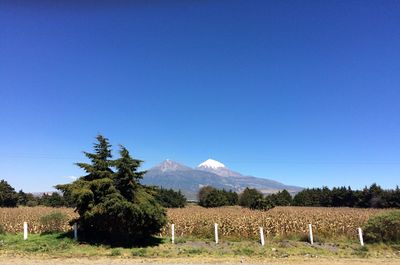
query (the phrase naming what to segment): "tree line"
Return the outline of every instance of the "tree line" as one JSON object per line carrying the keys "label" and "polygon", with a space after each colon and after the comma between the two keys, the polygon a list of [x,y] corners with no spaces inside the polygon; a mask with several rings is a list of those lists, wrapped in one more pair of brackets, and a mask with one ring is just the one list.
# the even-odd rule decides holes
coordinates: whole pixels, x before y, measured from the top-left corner
{"label": "tree line", "polygon": [[63,207],[63,206],[67,207],[71,206],[66,199],[61,193],[54,192],[49,194],[46,193],[40,196],[36,196],[31,193],[26,193],[21,190],[17,193],[15,190],[7,181],[1,179],[0,184],[0,207],[9,207],[26,206],[33,207],[41,205],[41,206],[56,207]]}
{"label": "tree line", "polygon": [[[369,208],[400,208],[400,188],[385,190],[376,184],[372,185],[361,190],[353,190],[349,187],[337,187],[330,189],[328,187],[303,189],[293,197],[286,189],[263,197],[262,193],[255,189],[246,188],[243,192],[239,194],[231,190],[218,189],[208,186],[201,188],[198,194],[198,201],[200,206],[207,207],[214,207],[238,205],[254,209],[270,209],[275,206],[301,206],[324,207],[346,207]],[[73,200],[68,194],[58,193],[60,192],[47,193],[37,196],[31,193],[26,193],[21,190],[18,192],[4,180],[0,180],[0,207],[10,207],[25,206],[32,207],[36,206],[59,207],[75,207]],[[148,187],[152,192],[155,198],[163,207],[170,208],[181,208],[187,206],[187,199],[181,192],[156,186]]]}
{"label": "tree line", "polygon": [[[307,188],[292,196],[287,190],[283,190],[276,193],[265,196],[259,191],[255,189],[247,188],[239,194],[231,190],[217,189],[213,187],[209,186],[202,187],[199,191],[198,196],[198,202],[200,206],[207,207],[214,207],[238,205],[254,209],[267,210],[277,206],[302,206],[325,207],[347,207],[370,208],[400,208],[400,188],[386,190],[375,184],[360,190],[353,190],[349,187],[336,187],[331,189],[327,187],[317,188]],[[60,192],[46,193],[40,196],[36,196],[31,193],[26,193],[21,190],[17,193],[14,188],[4,180],[0,180],[0,207],[9,207],[26,206],[33,207],[38,205],[52,207],[76,207],[76,202],[70,192],[66,191]],[[161,206],[168,208],[177,208],[185,207],[187,203],[187,199],[180,191],[176,191],[155,186],[145,188]]]}
{"label": "tree line", "polygon": [[319,188],[305,189],[294,196],[292,205],[301,206],[310,206],[333,207],[347,207],[370,208],[400,208],[400,190],[398,186],[394,189],[389,190],[385,190],[376,184],[372,184],[372,185],[361,190],[353,190],[349,187],[339,187],[331,189],[327,187]]}
{"label": "tree line", "polygon": [[337,187],[330,189],[328,187],[318,188],[311,188],[302,190],[293,197],[287,190],[283,190],[276,193],[265,196],[256,189],[246,188],[242,193],[238,194],[236,192],[217,189],[209,186],[201,188],[198,194],[199,204],[204,207],[215,207],[237,205],[254,209],[267,210],[277,206],[302,206],[325,207],[346,207],[369,208],[400,208],[400,191],[399,186],[392,190],[384,190],[378,184],[374,184],[361,190],[353,190],[349,187]]}
{"label": "tree line", "polygon": [[263,196],[261,192],[255,189],[247,188],[239,195],[239,194],[231,190],[227,191],[223,189],[222,190],[209,186],[205,186],[200,189],[198,195],[198,201],[199,205],[205,207],[209,208],[214,207],[229,206],[238,205],[252,209],[264,210],[268,210],[274,207],[273,202],[267,197]]}
{"label": "tree line", "polygon": [[[6,180],[0,180],[0,207],[13,207],[24,206],[29,207],[42,206],[59,208],[60,207],[75,207],[76,205],[72,197],[68,194],[64,194],[61,192],[44,193],[40,195],[35,195],[31,193],[26,193],[21,189],[18,193]],[[162,187],[153,186],[148,188],[152,193],[157,201],[164,207],[169,208],[181,208],[186,206],[187,200],[185,196],[179,191],[175,191],[172,189],[166,189]]]}

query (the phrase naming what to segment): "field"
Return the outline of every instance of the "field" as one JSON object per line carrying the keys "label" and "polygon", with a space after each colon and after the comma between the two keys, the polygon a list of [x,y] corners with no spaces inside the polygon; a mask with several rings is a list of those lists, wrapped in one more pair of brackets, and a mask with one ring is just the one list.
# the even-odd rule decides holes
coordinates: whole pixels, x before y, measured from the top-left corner
{"label": "field", "polygon": [[[197,206],[190,206],[180,209],[168,209],[169,223],[175,223],[176,237],[213,238],[213,224],[218,222],[220,236],[223,241],[224,238],[233,240],[244,239],[253,239],[258,237],[259,227],[263,227],[266,238],[286,238],[303,237],[307,235],[308,223],[312,224],[316,238],[340,238],[357,239],[356,229],[364,224],[369,217],[388,210],[366,209],[333,208],[293,207],[277,207],[267,212],[250,210],[239,207],[205,208]],[[40,222],[40,218],[45,215],[56,211],[65,213],[71,219],[76,215],[71,208],[59,208],[37,207],[33,208],[22,207],[8,209],[0,208],[0,222],[7,233],[22,233],[23,222],[28,221],[30,233],[40,233],[44,231],[44,227]],[[170,228],[168,224],[163,230],[161,236],[170,236]],[[68,232],[71,228],[66,221],[61,229]]]}
{"label": "field", "polygon": [[[17,208],[0,208],[0,225],[2,225],[5,231],[9,233],[22,233],[23,223],[28,221],[29,233],[40,233],[44,232],[44,227],[40,222],[40,218],[53,212],[61,212],[68,216],[68,219],[73,219],[76,215],[72,208],[62,208],[40,207],[21,207]],[[63,231],[69,231],[71,228],[67,220],[62,227],[59,228]]]}
{"label": "field", "polygon": [[[330,208],[302,207],[277,207],[269,211],[258,211],[237,207],[208,208],[208,209],[197,206],[193,206],[181,209],[172,209],[168,211],[168,215],[170,222],[175,224],[176,234],[181,236],[206,237],[212,237],[213,233],[213,224],[218,222],[221,237],[236,239],[250,239],[258,237],[259,233],[259,227],[263,227],[266,237],[273,238],[283,238],[304,237],[308,232],[308,224],[312,223],[314,232],[317,237],[332,238],[348,237],[349,238],[356,238],[357,233],[356,229],[364,224],[369,217],[386,210],[368,209]],[[164,235],[168,234],[170,228],[166,227],[163,232]]]}
{"label": "field", "polygon": [[[72,219],[76,214],[69,208],[23,207],[10,209],[0,208],[0,222],[8,234],[0,235],[0,255],[4,261],[12,261],[15,257],[18,264],[24,259],[26,264],[41,264],[46,257],[53,262],[54,257],[67,264],[78,258],[99,259],[108,264],[111,258],[114,263],[135,261],[142,262],[150,261],[179,263],[184,262],[196,263],[202,262],[218,264],[222,262],[241,263],[261,263],[267,260],[279,262],[279,264],[330,264],[339,258],[344,258],[347,264],[400,264],[400,245],[370,244],[362,248],[357,240],[356,228],[363,225],[370,216],[387,210],[335,208],[287,207],[277,207],[267,212],[249,210],[238,207],[228,207],[209,209],[191,205],[183,209],[168,209],[168,216],[170,223],[174,223],[176,228],[176,237],[175,244],[170,244],[170,224],[165,227],[157,244],[144,247],[121,248],[102,245],[94,245],[77,242],[61,233],[51,234],[39,234],[46,229],[40,222],[41,217],[53,212],[62,212]],[[316,241],[314,245],[307,244],[307,224],[312,222]],[[216,245],[213,241],[213,222],[219,223],[220,244]],[[22,229],[24,220],[29,223],[30,236],[27,241],[22,240]],[[263,226],[267,237],[265,246],[260,245],[258,236],[259,226]],[[66,221],[62,226],[63,231],[69,231],[71,228]],[[31,260],[40,257],[40,262],[32,263]]]}

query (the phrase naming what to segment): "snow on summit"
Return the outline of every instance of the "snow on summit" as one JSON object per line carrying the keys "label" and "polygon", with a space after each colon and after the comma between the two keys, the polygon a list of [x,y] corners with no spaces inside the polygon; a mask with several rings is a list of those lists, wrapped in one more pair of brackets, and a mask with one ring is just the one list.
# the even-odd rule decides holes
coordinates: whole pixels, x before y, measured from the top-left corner
{"label": "snow on summit", "polygon": [[217,169],[218,168],[225,168],[225,165],[217,161],[212,159],[209,159],[205,161],[198,166],[198,167],[209,168]]}

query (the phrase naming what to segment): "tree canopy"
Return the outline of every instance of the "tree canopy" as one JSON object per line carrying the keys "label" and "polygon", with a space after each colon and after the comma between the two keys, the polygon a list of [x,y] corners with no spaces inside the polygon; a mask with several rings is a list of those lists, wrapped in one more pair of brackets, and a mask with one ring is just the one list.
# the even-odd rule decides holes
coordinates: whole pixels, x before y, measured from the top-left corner
{"label": "tree canopy", "polygon": [[6,181],[5,180],[1,180],[0,183],[0,207],[16,207],[18,203],[18,195],[14,188]]}
{"label": "tree canopy", "polygon": [[289,192],[285,189],[281,191],[276,192],[278,193],[271,194],[267,196],[272,202],[274,205],[279,206],[287,206],[292,205],[292,201],[293,201],[292,197]]}
{"label": "tree canopy", "polygon": [[256,189],[247,188],[240,194],[239,199],[239,205],[252,209],[263,210],[267,210],[271,209],[275,206],[274,205],[271,200],[267,197],[264,197],[262,193]]}

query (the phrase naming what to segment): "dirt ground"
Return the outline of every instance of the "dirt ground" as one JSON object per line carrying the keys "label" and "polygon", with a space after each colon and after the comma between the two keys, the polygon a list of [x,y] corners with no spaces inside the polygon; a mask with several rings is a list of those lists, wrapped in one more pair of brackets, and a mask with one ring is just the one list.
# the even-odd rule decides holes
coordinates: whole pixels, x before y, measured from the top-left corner
{"label": "dirt ground", "polygon": [[206,259],[192,258],[170,259],[124,259],[112,258],[90,259],[64,259],[44,258],[8,257],[0,256],[0,265],[57,265],[90,265],[108,265],[113,264],[120,265],[138,264],[155,265],[159,264],[172,265],[188,264],[192,265],[213,264],[222,264],[243,265],[247,264],[284,265],[331,265],[366,265],[364,264],[395,265],[400,264],[400,259],[331,259],[306,258],[302,259],[251,259],[247,258],[239,259]]}

